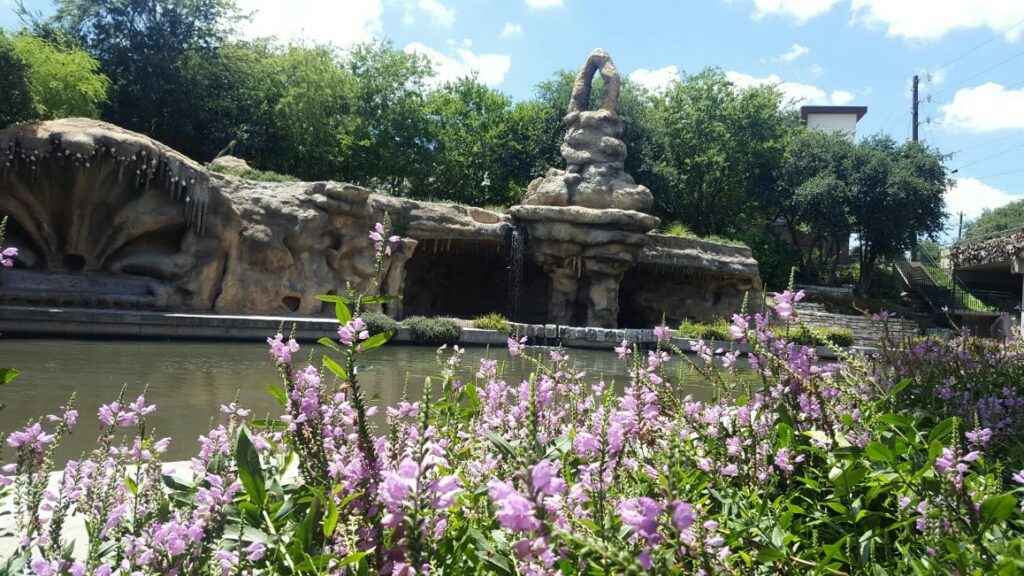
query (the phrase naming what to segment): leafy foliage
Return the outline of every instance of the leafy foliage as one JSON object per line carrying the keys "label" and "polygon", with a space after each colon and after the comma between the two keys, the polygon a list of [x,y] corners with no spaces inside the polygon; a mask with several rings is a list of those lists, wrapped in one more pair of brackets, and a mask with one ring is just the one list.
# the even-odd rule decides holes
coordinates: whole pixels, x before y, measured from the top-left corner
{"label": "leafy foliage", "polygon": [[362,317],[366,324],[371,334],[376,334],[388,332],[393,333],[397,331],[399,327],[399,323],[388,315],[381,312],[370,311],[362,313]]}
{"label": "leafy foliage", "polygon": [[461,336],[462,328],[454,319],[437,317],[431,318],[420,316],[413,316],[403,320],[402,325],[410,329],[413,341],[417,343],[433,345],[456,344]]}
{"label": "leafy foliage", "polygon": [[1017,228],[1024,226],[1024,200],[1018,200],[994,209],[984,209],[981,215],[972,221],[965,223],[963,235],[963,239],[973,239]]}
{"label": "leafy foliage", "polygon": [[473,319],[473,327],[478,329],[493,330],[501,332],[509,332],[510,326],[508,319],[502,314],[493,312]]}
{"label": "leafy foliage", "polygon": [[15,50],[29,66],[28,82],[33,102],[33,119],[47,119],[78,116],[83,117],[97,117],[101,105],[107,100],[107,92],[110,82],[99,70],[99,63],[86,52],[80,49],[63,49],[42,39],[25,34],[10,38]]}
{"label": "leafy foliage", "polygon": [[30,69],[28,64],[17,51],[14,44],[9,37],[0,32],[0,78],[5,79],[0,85],[0,127],[31,119],[34,113],[30,85]]}

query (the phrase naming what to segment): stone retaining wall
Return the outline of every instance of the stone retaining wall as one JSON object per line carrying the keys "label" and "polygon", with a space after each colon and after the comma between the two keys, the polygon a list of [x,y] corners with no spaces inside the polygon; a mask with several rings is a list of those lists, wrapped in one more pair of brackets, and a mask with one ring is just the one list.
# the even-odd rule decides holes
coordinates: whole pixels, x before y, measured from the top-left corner
{"label": "stone retaining wall", "polygon": [[[877,344],[882,328],[880,324],[865,316],[840,314],[828,312],[820,304],[804,303],[799,303],[795,307],[799,320],[808,326],[824,328],[828,327],[849,329],[853,334],[855,346],[869,346]],[[899,339],[920,334],[921,328],[917,323],[910,320],[899,318],[891,318],[888,322],[889,329],[894,336]]]}

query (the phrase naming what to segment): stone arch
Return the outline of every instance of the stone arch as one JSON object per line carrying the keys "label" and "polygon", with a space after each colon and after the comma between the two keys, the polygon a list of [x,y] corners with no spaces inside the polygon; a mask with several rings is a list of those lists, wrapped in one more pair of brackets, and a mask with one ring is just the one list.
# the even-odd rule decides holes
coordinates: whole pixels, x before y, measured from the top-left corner
{"label": "stone arch", "polygon": [[586,61],[577,74],[569,104],[568,113],[571,114],[590,110],[590,100],[593,78],[599,71],[603,82],[603,95],[600,108],[617,116],[619,112],[620,76],[608,53],[599,48],[590,53]]}

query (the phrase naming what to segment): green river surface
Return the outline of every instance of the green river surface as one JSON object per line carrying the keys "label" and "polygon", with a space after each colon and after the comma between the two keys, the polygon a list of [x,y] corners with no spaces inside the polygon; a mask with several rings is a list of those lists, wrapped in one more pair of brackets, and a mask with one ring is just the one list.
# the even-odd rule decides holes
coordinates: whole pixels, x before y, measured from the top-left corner
{"label": "green river surface", "polygon": [[[282,382],[264,343],[214,342],[39,339],[0,338],[0,366],[18,369],[20,375],[9,385],[0,387],[0,403],[7,405],[0,413],[0,433],[3,437],[29,420],[51,414],[73,394],[80,418],[73,434],[63,440],[55,456],[59,464],[94,448],[99,425],[96,416],[99,405],[115,400],[123,386],[130,401],[146,389],[148,402],[157,405],[157,411],[148,417],[148,425],[157,437],[171,436],[173,440],[165,460],[186,460],[198,451],[198,437],[210,429],[212,420],[221,418],[219,407],[237,398],[244,407],[252,409],[255,418],[280,416],[280,407],[267,391],[267,385]],[[411,399],[418,399],[424,378],[438,373],[435,348],[409,345],[387,345],[366,354],[364,363],[372,366],[359,377],[365,392],[380,408],[379,423],[386,407],[399,401],[407,381]],[[567,351],[579,369],[587,370],[587,381],[612,380],[621,388],[627,370],[612,351],[572,349]],[[521,358],[510,359],[504,347],[491,349],[472,347],[465,352],[462,375],[471,380],[481,358],[493,358],[505,363],[505,375],[508,380],[521,380],[529,375],[531,365]],[[707,387],[699,374],[677,371],[675,378],[698,398]],[[304,346],[295,359],[306,360],[312,350],[317,360],[325,348],[315,344]],[[0,452],[0,461],[10,461],[13,455],[5,445]],[[530,354],[547,354],[545,349],[528,348]]]}

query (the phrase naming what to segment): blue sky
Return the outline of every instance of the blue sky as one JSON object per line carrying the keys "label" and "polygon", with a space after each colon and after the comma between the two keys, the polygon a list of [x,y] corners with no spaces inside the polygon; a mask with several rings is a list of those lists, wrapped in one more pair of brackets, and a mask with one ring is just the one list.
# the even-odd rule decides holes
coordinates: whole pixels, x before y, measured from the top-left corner
{"label": "blue sky", "polygon": [[[246,36],[276,35],[281,38],[334,43],[342,47],[369,38],[391,39],[397,47],[429,55],[439,72],[438,82],[476,71],[481,80],[520,100],[530,97],[534,86],[560,68],[575,69],[595,46],[608,49],[621,73],[656,89],[669,79],[710,66],[721,67],[739,84],[773,82],[802,103],[865,105],[869,111],[858,127],[858,136],[884,130],[900,140],[910,137],[910,77],[917,72],[922,78],[921,137],[946,152],[957,152],[949,167],[959,168],[957,185],[948,198],[949,210],[973,217],[983,210],[1024,196],[1024,0],[679,0],[675,1],[547,0],[237,0],[254,17],[239,30]],[[10,0],[0,0],[0,27],[18,28]],[[27,0],[28,5],[45,13],[52,10],[49,0]]]}

